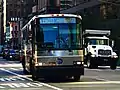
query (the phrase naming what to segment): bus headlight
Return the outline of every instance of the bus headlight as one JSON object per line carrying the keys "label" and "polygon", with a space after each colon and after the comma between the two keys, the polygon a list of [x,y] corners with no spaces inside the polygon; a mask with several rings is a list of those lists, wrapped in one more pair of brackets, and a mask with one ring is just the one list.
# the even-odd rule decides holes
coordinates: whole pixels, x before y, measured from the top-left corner
{"label": "bus headlight", "polygon": [[78,65],[82,63],[81,62],[77,62]]}
{"label": "bus headlight", "polygon": [[74,66],[75,65],[79,65],[84,64],[84,62],[78,61],[73,61]]}
{"label": "bus headlight", "polygon": [[35,66],[56,66],[56,62],[43,63],[41,61],[40,63],[36,63]]}

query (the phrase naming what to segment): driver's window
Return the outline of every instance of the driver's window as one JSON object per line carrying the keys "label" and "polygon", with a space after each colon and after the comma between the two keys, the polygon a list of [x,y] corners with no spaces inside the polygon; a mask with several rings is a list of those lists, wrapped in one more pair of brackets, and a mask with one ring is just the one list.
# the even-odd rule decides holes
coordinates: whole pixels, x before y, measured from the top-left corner
{"label": "driver's window", "polygon": [[43,34],[42,36],[44,43],[48,43],[46,44],[51,43],[54,45],[56,44],[55,41],[57,39],[58,33],[58,25],[52,25],[54,24],[48,25],[44,24],[39,26],[42,28],[40,28],[40,32],[44,33]]}

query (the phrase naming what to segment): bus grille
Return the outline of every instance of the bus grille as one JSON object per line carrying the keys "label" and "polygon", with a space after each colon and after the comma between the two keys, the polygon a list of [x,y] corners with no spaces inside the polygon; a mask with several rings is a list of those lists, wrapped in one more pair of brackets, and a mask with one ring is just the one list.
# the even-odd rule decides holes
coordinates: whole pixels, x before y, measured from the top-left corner
{"label": "bus grille", "polygon": [[99,51],[98,49],[98,55],[111,55],[111,50],[104,50],[100,49]]}

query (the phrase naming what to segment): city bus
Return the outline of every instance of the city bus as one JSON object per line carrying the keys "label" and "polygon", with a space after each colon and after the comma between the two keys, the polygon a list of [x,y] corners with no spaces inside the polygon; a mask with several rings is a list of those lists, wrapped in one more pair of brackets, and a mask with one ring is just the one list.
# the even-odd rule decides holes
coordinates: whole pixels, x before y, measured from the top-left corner
{"label": "city bus", "polygon": [[21,30],[22,33],[21,34],[22,39],[21,41],[24,53],[24,57],[22,60],[22,64],[24,72],[28,72],[32,75],[32,79],[35,80],[39,79],[40,78],[57,78],[55,79],[62,78],[71,78],[74,80],[80,80],[80,76],[83,75],[84,75],[84,64],[83,57],[82,32],[82,22],[81,24],[82,19],[80,15],[68,14],[45,14],[43,15],[35,15]]}

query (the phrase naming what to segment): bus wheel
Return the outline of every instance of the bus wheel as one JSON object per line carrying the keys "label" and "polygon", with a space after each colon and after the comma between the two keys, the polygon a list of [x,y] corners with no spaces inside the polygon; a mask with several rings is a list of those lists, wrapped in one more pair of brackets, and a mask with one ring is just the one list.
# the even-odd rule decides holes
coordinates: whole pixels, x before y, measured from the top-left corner
{"label": "bus wheel", "polygon": [[32,79],[33,81],[37,81],[39,79],[34,75],[32,73]]}
{"label": "bus wheel", "polygon": [[80,79],[80,75],[75,75],[74,77],[74,81],[79,81]]}
{"label": "bus wheel", "polygon": [[36,75],[36,70],[34,66],[32,66],[32,71],[31,72],[32,76],[32,80],[37,81],[35,80],[39,80],[38,79]]}
{"label": "bus wheel", "polygon": [[29,74],[27,70],[26,69],[25,62],[25,58],[23,58],[21,62],[22,63],[23,71],[24,74]]}

